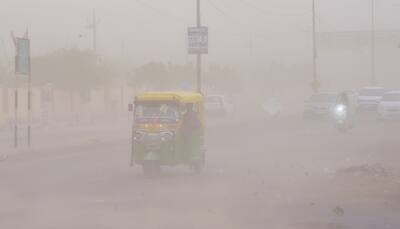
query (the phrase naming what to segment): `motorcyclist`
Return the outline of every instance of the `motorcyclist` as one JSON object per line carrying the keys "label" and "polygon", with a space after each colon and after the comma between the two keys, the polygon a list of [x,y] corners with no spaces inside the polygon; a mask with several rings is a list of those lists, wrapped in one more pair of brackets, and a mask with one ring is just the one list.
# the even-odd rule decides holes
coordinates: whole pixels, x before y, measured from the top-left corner
{"label": "motorcyclist", "polygon": [[346,108],[349,107],[349,101],[348,97],[346,93],[343,92],[339,94],[338,99],[338,104],[341,104],[345,106]]}
{"label": "motorcyclist", "polygon": [[351,96],[350,94],[346,92],[343,92],[338,95],[338,96],[334,112],[344,112],[345,114],[346,121],[347,121],[350,127],[354,125],[355,118],[355,114],[354,110],[355,110],[353,102],[351,100]]}

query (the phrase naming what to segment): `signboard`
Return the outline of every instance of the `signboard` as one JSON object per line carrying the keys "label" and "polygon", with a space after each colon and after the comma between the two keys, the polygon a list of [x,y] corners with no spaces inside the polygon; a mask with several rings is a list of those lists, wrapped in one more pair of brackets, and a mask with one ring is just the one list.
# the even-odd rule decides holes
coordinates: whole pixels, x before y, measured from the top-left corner
{"label": "signboard", "polygon": [[26,38],[16,38],[16,49],[15,68],[15,72],[18,74],[30,75],[30,40]]}
{"label": "signboard", "polygon": [[191,54],[207,54],[208,52],[208,27],[189,27],[188,30],[188,53]]}

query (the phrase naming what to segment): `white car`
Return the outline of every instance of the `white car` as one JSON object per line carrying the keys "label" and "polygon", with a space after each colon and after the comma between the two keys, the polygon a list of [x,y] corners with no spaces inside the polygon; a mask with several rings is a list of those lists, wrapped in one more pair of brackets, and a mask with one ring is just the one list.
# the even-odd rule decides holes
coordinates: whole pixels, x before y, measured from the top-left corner
{"label": "white car", "polygon": [[400,118],[400,91],[389,91],[384,94],[379,105],[378,111],[381,118],[385,119],[392,118]]}
{"label": "white car", "polygon": [[357,101],[358,107],[357,105],[358,110],[362,111],[369,110],[376,111],[379,103],[382,98],[383,94],[385,93],[385,89],[382,87],[365,87],[358,93],[358,97]]}
{"label": "white car", "polygon": [[213,115],[223,115],[232,114],[234,111],[234,106],[231,98],[229,98],[223,95],[209,95],[205,97],[205,109],[206,113]]}

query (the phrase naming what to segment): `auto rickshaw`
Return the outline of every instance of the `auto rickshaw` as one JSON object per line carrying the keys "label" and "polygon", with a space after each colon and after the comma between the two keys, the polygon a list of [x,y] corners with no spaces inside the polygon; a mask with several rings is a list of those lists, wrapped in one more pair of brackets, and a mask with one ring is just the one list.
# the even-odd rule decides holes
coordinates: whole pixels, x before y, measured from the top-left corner
{"label": "auto rickshaw", "polygon": [[141,165],[145,176],[154,176],[160,173],[160,166],[166,166],[187,165],[195,171],[199,172],[203,169],[205,161],[204,132],[204,100],[202,95],[198,93],[186,92],[148,92],[139,94],[135,97],[134,104],[132,108],[134,115],[132,134],[131,167],[135,164]]}

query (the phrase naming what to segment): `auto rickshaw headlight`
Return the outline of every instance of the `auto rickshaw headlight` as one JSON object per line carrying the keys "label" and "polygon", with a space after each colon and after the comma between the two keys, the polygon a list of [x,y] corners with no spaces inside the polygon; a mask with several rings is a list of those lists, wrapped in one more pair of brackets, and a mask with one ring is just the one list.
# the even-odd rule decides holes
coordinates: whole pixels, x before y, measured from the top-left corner
{"label": "auto rickshaw headlight", "polygon": [[140,131],[135,131],[134,134],[134,139],[135,141],[139,141],[144,137],[145,133]]}
{"label": "auto rickshaw headlight", "polygon": [[164,142],[172,141],[174,138],[174,133],[171,131],[164,131],[166,132],[162,132],[161,135],[161,140]]}

